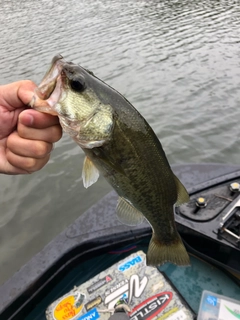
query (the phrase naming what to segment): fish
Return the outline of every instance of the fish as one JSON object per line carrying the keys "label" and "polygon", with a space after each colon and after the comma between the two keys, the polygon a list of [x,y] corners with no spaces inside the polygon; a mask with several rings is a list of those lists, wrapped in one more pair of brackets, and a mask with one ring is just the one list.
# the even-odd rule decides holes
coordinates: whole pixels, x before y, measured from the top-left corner
{"label": "fish", "polygon": [[104,176],[119,196],[116,208],[117,217],[123,223],[130,226],[134,226],[146,219],[152,228],[152,235],[146,255],[146,263],[150,266],[158,266],[168,262],[178,265],[190,265],[189,257],[176,227],[174,216],[175,207],[189,201],[189,196],[184,186],[172,171],[160,141],[151,127],[144,118],[123,95],[97,77],[91,71],[71,62],[67,62],[61,55],[57,55],[53,59],[50,67],[34,94],[31,103],[31,107],[38,111],[58,116],[62,127],[82,149],[86,155],[83,166],[82,175],[84,187],[88,188],[97,181],[100,173]]}

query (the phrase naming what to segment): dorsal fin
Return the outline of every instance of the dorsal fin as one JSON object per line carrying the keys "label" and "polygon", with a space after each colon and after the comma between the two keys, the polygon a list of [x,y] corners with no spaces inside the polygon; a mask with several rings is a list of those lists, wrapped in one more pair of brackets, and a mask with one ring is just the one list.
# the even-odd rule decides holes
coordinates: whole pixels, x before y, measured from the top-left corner
{"label": "dorsal fin", "polygon": [[177,206],[181,206],[180,205],[189,201],[189,197],[188,193],[186,189],[180,181],[175,175],[174,177],[177,190],[177,200],[175,205]]}
{"label": "dorsal fin", "polygon": [[135,226],[143,222],[144,218],[143,214],[139,211],[133,206],[125,199],[123,197],[119,197],[117,206],[116,210],[117,212],[117,216],[120,222],[129,226]]}

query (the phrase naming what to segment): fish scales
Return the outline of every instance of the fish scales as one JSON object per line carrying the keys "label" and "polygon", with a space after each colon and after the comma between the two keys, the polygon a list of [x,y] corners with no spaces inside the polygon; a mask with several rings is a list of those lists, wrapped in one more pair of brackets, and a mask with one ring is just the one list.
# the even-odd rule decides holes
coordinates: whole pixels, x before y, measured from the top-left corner
{"label": "fish scales", "polygon": [[[159,140],[153,140],[151,131],[147,126],[144,132],[138,131],[127,128],[121,120],[119,115],[117,120],[109,143],[97,149],[90,149],[84,150],[87,155],[103,173],[104,176],[117,191],[119,195],[131,199],[131,203],[140,211],[148,212],[148,221],[151,215],[155,216],[159,209],[174,204],[177,198],[175,180],[170,176],[168,179],[168,170],[164,169],[167,164],[167,162],[159,152],[159,148],[160,144]],[[105,161],[106,158],[114,159],[117,169],[112,168],[111,163],[110,164]],[[162,178],[167,181],[164,185],[160,184]],[[144,120],[140,117],[137,122]],[[156,219],[160,220],[161,216]],[[138,116],[136,113],[134,117]],[[99,149],[101,150],[99,155]]]}

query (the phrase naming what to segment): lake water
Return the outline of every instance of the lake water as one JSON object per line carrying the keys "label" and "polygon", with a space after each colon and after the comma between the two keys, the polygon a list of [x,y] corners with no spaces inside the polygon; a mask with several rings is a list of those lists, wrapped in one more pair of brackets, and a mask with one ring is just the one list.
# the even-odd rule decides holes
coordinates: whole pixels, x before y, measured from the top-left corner
{"label": "lake water", "polygon": [[[240,76],[240,1],[200,1],[175,0],[161,1],[113,0],[79,1],[41,0],[37,1],[23,0],[0,0],[0,85],[22,79],[31,79],[39,83],[45,72],[53,56],[58,53],[62,54],[66,60],[75,62],[93,71],[99,77],[119,91],[138,109],[151,125],[160,139],[171,164],[209,162],[239,164]],[[43,170],[28,176],[0,176],[1,209],[0,214],[0,283],[9,277],[34,254],[101,197],[111,189],[102,178],[93,186],[86,190],[82,187],[81,172],[84,155],[81,149],[65,135],[56,145],[50,161]]]}

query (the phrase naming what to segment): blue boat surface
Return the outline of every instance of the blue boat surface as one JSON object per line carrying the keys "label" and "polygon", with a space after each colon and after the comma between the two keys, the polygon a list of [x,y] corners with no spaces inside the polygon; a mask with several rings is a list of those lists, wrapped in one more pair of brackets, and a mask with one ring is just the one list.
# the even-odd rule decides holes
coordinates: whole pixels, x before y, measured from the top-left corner
{"label": "blue boat surface", "polygon": [[[46,319],[45,311],[52,302],[67,293],[74,287],[90,280],[95,276],[131,254],[140,250],[146,252],[152,231],[147,222],[135,227],[123,226],[114,215],[118,196],[112,191],[82,215],[52,241],[0,287],[0,319],[24,319],[29,320]],[[168,263],[158,268],[165,275],[187,303],[193,312],[197,314],[203,289],[235,299],[240,301],[240,187],[240,166],[217,164],[185,164],[171,167],[186,187],[190,195],[190,202],[176,209],[175,218],[178,230],[190,255],[191,267],[178,267]]]}

